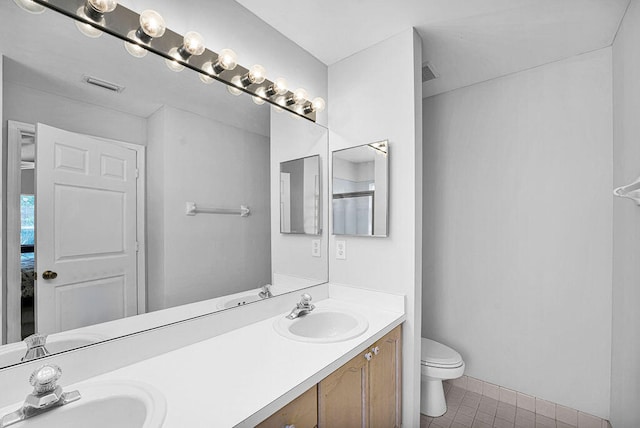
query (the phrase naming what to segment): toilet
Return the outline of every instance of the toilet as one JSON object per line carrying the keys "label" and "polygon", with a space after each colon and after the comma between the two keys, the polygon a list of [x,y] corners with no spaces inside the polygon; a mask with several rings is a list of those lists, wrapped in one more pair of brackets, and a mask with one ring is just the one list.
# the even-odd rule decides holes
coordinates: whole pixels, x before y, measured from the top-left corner
{"label": "toilet", "polygon": [[443,415],[447,409],[442,381],[461,377],[464,374],[465,364],[460,354],[449,347],[433,340],[421,338],[421,403],[420,408],[422,413],[432,417],[438,417]]}

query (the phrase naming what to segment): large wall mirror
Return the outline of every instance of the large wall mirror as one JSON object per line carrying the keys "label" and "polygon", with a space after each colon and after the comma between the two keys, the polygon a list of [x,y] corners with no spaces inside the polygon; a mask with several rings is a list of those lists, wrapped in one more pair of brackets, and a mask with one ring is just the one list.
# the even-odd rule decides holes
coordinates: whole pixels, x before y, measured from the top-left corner
{"label": "large wall mirror", "polygon": [[[328,152],[327,129],[310,121],[254,103],[250,95],[233,96],[219,81],[205,86],[191,69],[177,74],[166,67],[164,59],[151,54],[134,59],[124,50],[122,41],[105,34],[95,40],[82,35],[70,19],[51,11],[38,15],[27,14],[10,1],[0,3],[0,53],[3,57],[2,87],[3,160],[6,228],[2,236],[6,247],[2,293],[0,367],[19,363],[27,347],[21,340],[35,332],[49,334],[47,349],[55,353],[259,300],[328,281],[325,237],[321,235],[324,250],[320,256],[312,255],[312,236],[290,242],[280,241],[278,181],[280,162],[297,157],[319,156],[326,169]],[[327,170],[319,170],[321,185],[326,188]],[[195,203],[196,210],[187,211],[187,202]]]}
{"label": "large wall mirror", "polygon": [[388,200],[389,184],[388,163],[389,149],[387,140],[354,147],[333,152],[332,164],[333,178],[332,185],[333,235],[369,236],[384,237],[388,236]]}

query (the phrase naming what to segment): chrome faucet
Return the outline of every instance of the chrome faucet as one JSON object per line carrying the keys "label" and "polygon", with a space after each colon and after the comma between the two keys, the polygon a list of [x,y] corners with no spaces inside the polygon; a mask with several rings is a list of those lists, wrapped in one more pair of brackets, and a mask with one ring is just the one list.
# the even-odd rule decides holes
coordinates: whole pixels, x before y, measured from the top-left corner
{"label": "chrome faucet", "polygon": [[273,295],[271,291],[271,284],[267,284],[262,287],[260,292],[258,294],[260,298],[264,299],[273,297]]}
{"label": "chrome faucet", "polygon": [[27,350],[24,356],[20,361],[28,361],[43,357],[49,355],[49,351],[45,348],[47,337],[47,335],[43,334],[36,333],[26,337],[23,341],[27,346]]}
{"label": "chrome faucet", "polygon": [[81,397],[79,391],[63,392],[62,387],[57,385],[57,380],[61,377],[62,371],[57,365],[44,365],[33,372],[29,380],[30,383],[34,388],[33,392],[27,396],[21,408],[2,417],[0,421],[0,428],[4,428],[8,426],[45,412],[51,409],[79,400]]}
{"label": "chrome faucet", "polygon": [[285,317],[292,320],[294,319],[307,314],[316,308],[311,302],[312,298],[309,294],[305,293],[301,295],[301,300],[293,309],[290,314]]}

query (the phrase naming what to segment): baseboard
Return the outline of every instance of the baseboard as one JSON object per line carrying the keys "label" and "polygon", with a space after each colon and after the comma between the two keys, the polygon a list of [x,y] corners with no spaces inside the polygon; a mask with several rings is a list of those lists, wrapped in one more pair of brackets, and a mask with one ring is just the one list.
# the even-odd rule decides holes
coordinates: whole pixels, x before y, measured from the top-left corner
{"label": "baseboard", "polygon": [[610,422],[604,419],[570,408],[516,391],[512,390],[465,375],[457,379],[444,381],[449,385],[482,395],[527,410],[531,411],[556,420],[572,427],[583,428],[612,428]]}

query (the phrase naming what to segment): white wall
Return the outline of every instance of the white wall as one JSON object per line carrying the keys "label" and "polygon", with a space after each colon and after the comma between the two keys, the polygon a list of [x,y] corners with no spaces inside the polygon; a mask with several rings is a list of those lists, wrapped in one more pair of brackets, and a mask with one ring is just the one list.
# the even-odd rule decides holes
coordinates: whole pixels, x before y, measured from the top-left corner
{"label": "white wall", "polygon": [[468,375],[608,419],[611,329],[612,221],[612,92],[611,48],[605,49],[436,96],[424,100],[424,244],[423,335],[447,344],[460,351],[466,363]]}
{"label": "white wall", "polygon": [[[640,427],[640,413],[638,406],[640,399],[640,264],[637,259],[640,254],[640,208],[629,200],[614,198],[613,213],[613,330],[611,386],[611,422],[614,427]],[[613,170],[614,188],[634,182],[640,174],[640,104],[640,17],[640,2],[633,0],[613,46],[614,117]]]}
{"label": "white wall", "polygon": [[[276,113],[272,108],[271,117],[270,159],[271,169],[271,241],[273,283],[287,287],[288,283],[282,284],[281,279],[302,280],[310,285],[328,281],[327,260],[328,213],[327,203],[328,199],[328,162],[327,158],[328,142],[328,132],[326,128],[304,119],[293,118],[289,113]],[[320,155],[322,205],[322,235],[300,235],[280,233],[280,163],[313,155]],[[312,257],[312,242],[315,238],[321,240],[321,257]]]}
{"label": "white wall", "polygon": [[[330,151],[388,139],[390,147],[390,230],[388,238],[330,237],[330,282],[351,284],[367,288],[406,295],[407,319],[403,327],[403,425],[409,427],[419,426],[421,279],[421,201],[422,197],[421,116],[421,41],[413,30],[409,29],[400,34],[360,52],[329,67],[329,96],[331,107],[329,113]],[[335,260],[335,244],[336,238],[347,242],[347,260]]]}
{"label": "white wall", "polygon": [[[148,170],[152,172],[158,167],[162,174],[162,185],[156,182],[149,186],[147,196],[150,201],[148,216],[148,231],[157,247],[149,256],[147,271],[162,274],[163,286],[156,289],[154,280],[150,279],[148,288],[153,310],[160,304],[170,307],[226,295],[262,286],[270,282],[270,241],[269,138],[207,119],[191,113],[165,106],[160,117],[154,117],[149,125],[162,127],[162,131],[150,130],[149,135],[165,134],[163,138],[149,143]],[[252,211],[249,216],[209,214],[185,215],[186,201],[194,202],[203,207],[240,209],[240,205],[248,205]],[[158,296],[158,292],[164,295],[164,301]]]}

